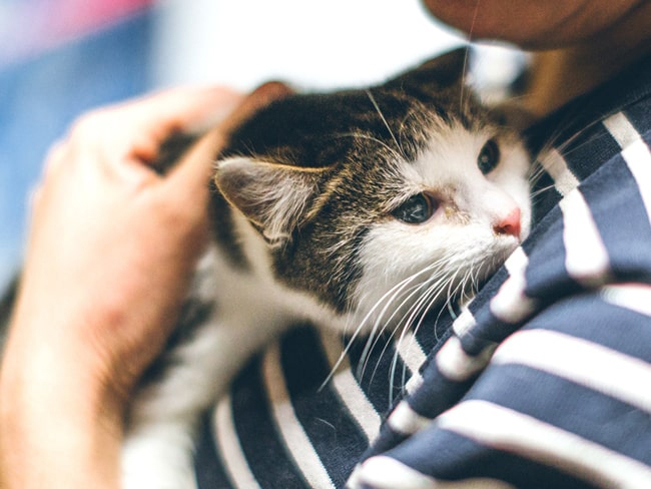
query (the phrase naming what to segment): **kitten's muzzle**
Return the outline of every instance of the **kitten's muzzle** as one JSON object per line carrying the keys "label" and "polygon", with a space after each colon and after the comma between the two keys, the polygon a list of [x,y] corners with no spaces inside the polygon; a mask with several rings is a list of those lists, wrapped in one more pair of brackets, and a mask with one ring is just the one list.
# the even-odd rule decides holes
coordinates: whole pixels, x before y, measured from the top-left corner
{"label": "kitten's muzzle", "polygon": [[516,207],[506,216],[498,220],[493,226],[493,231],[498,235],[508,235],[513,236],[519,239],[521,232],[521,210]]}

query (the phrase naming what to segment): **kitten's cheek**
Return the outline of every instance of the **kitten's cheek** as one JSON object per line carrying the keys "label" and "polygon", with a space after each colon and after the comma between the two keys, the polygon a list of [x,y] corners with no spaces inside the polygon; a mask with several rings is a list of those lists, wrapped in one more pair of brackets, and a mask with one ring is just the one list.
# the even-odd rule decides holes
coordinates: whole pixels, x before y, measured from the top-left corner
{"label": "kitten's cheek", "polygon": [[524,206],[526,207],[522,207],[522,213],[520,223],[521,227],[520,238],[520,242],[525,241],[528,237],[531,230],[531,208]]}
{"label": "kitten's cheek", "polygon": [[526,222],[523,223],[521,232],[520,237],[521,242],[525,241],[528,237],[531,229],[530,218],[527,218]]}

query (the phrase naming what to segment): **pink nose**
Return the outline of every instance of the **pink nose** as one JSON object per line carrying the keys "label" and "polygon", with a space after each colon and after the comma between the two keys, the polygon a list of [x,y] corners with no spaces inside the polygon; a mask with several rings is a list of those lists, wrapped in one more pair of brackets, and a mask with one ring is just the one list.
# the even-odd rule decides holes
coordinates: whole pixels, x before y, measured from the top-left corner
{"label": "pink nose", "polygon": [[505,217],[499,220],[494,224],[493,229],[496,234],[509,235],[519,238],[521,230],[521,226],[520,222],[521,218],[521,213],[520,209],[516,207]]}

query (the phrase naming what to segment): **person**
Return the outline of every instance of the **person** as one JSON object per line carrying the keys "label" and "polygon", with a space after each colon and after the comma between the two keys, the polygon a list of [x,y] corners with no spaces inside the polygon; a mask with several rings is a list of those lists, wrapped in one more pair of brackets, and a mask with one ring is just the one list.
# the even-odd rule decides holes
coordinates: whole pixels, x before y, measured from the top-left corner
{"label": "person", "polygon": [[[223,143],[230,127],[264,104],[288,91],[282,84],[267,84],[246,98],[226,88],[177,89],[83,116],[73,127],[68,138],[51,149],[41,186],[34,193],[30,238],[20,288],[0,372],[0,458],[3,487],[118,487],[118,466],[124,403],[138,376],[162,348],[172,327],[197,259],[208,236],[207,209],[210,162]],[[176,132],[200,127],[231,114],[200,140],[169,174],[161,177],[148,165],[155,160],[162,142]]]}
{"label": "person", "polygon": [[[395,344],[395,361],[380,352],[370,360],[372,374],[359,369],[361,350],[352,346],[330,384],[320,387],[337,345],[310,328],[295,329],[254,359],[234,381],[232,389],[205,420],[196,454],[197,487],[349,487],[358,488],[471,487],[646,487],[651,479],[651,347],[651,152],[651,2],[644,0],[577,0],[557,2],[486,0],[423,0],[433,15],[476,38],[509,40],[527,49],[546,50],[534,67],[525,104],[542,119],[528,130],[529,143],[542,168],[534,184],[534,225],[531,235],[459,315],[449,313],[415,332],[409,353]],[[86,117],[50,155],[43,183],[34,199],[34,213],[26,266],[0,374],[0,471],[4,488],[61,487],[119,488],[119,454],[125,405],[136,378],[164,344],[205,234],[206,159],[220,146],[230,126],[283,89],[276,88],[248,99],[227,121],[203,139],[168,177],[158,177],[147,168],[163,138],[175,129],[199,122],[209,110],[229,110],[243,98],[228,91],[173,92]],[[402,392],[390,391],[402,370],[413,374]]]}

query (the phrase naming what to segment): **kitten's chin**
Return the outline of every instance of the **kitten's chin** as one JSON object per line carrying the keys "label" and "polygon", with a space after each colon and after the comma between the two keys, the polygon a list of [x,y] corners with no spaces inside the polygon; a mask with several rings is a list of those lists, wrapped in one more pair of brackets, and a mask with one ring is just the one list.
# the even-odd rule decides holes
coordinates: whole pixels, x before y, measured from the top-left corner
{"label": "kitten's chin", "polygon": [[512,236],[497,236],[492,247],[492,251],[482,259],[478,261],[483,264],[476,268],[475,275],[478,283],[483,283],[490,279],[490,277],[496,273],[504,263],[520,245],[524,238]]}
{"label": "kitten's chin", "polygon": [[519,237],[510,236],[500,237],[499,252],[499,256],[497,260],[501,264],[519,247],[523,240],[523,238]]}

